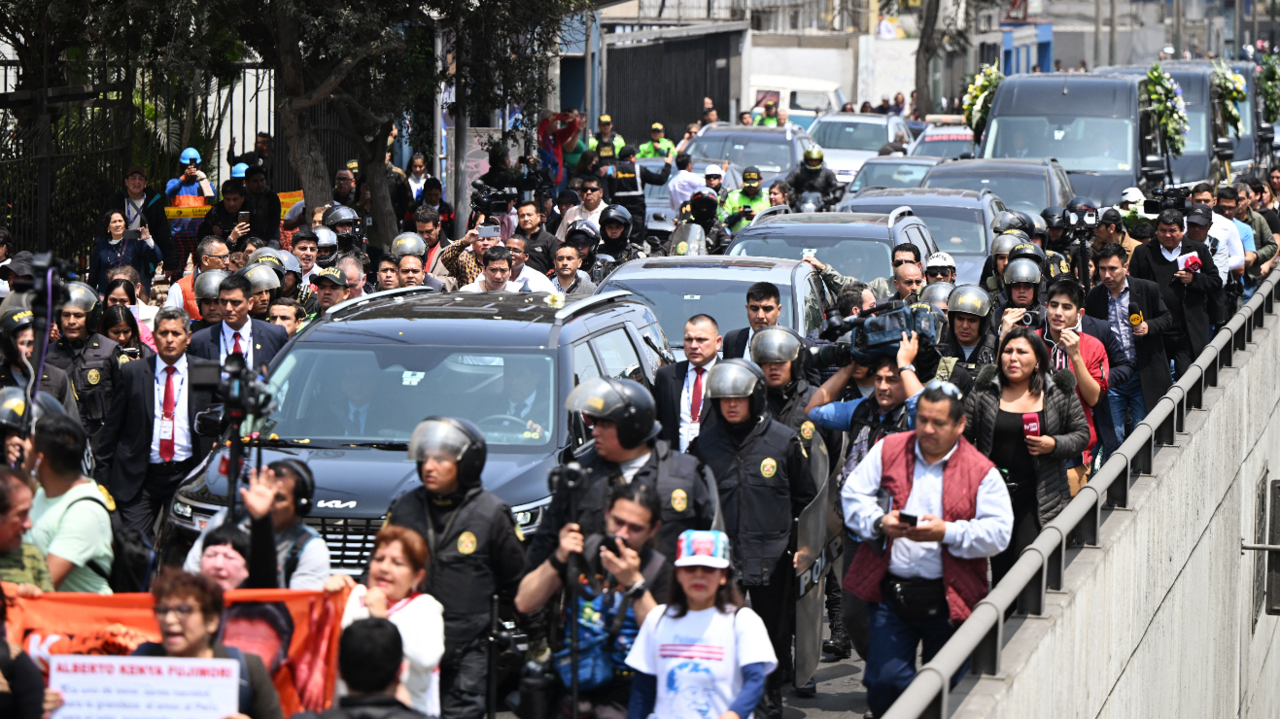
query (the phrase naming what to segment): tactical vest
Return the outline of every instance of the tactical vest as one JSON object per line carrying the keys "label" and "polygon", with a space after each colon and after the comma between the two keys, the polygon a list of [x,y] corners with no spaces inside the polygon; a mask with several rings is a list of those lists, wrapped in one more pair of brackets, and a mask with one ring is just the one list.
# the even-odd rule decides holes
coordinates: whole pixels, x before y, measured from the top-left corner
{"label": "tactical vest", "polygon": [[63,370],[71,381],[76,395],[81,421],[87,434],[92,438],[103,425],[110,406],[114,388],[114,381],[118,374],[118,347],[115,342],[96,333],[90,333],[82,350],[75,350],[65,338],[50,347],[47,358],[50,364]]}
{"label": "tactical vest", "polygon": [[[983,479],[995,465],[961,436],[943,471],[943,519],[947,522],[970,520],[976,516],[977,493]],[[963,560],[942,546],[942,570],[951,620],[956,624],[968,618],[973,608],[988,592],[987,576],[988,562],[986,558]],[[892,509],[902,510],[912,490],[915,455],[915,431],[887,437],[882,448],[882,487],[892,496]],[[866,542],[862,543],[844,579],[843,588],[865,601],[879,603],[881,599],[880,584],[889,567],[893,540],[889,539],[884,551],[879,553]]]}
{"label": "tactical vest", "polygon": [[615,201],[628,209],[635,205],[644,206],[644,195],[638,168],[634,162],[618,162],[615,166],[615,173],[613,183],[614,190],[612,195]]}
{"label": "tactical vest", "polygon": [[616,163],[616,154],[620,147],[615,145],[619,136],[615,133],[610,136],[610,140],[606,142],[601,138],[601,133],[598,132],[593,134],[592,138],[593,142],[588,149],[596,151],[601,165],[611,165]]}
{"label": "tactical vest", "polygon": [[[40,391],[48,394],[61,402],[65,402],[70,388],[67,375],[60,372],[49,372],[47,367],[41,378]],[[25,384],[20,384],[11,367],[6,363],[1,363],[0,368],[0,387],[17,387],[26,390]]]}
{"label": "tactical vest", "polygon": [[741,445],[726,429],[727,423],[719,422],[703,429],[697,440],[696,452],[717,479],[726,530],[733,548],[732,557],[743,586],[765,586],[788,547],[792,522],[790,484],[787,469],[788,454],[796,432],[767,417],[754,428]]}

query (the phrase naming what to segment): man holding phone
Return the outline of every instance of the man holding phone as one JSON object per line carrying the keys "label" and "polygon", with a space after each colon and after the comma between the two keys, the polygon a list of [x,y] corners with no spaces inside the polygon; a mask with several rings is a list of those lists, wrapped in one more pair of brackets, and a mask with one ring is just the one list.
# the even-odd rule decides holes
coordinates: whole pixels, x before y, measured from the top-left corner
{"label": "man holding phone", "polygon": [[251,212],[245,209],[245,190],[242,184],[234,180],[228,180],[222,184],[222,200],[209,210],[199,228],[198,236],[202,238],[212,236],[226,238],[230,252],[237,252],[243,249],[240,239],[250,233]]}

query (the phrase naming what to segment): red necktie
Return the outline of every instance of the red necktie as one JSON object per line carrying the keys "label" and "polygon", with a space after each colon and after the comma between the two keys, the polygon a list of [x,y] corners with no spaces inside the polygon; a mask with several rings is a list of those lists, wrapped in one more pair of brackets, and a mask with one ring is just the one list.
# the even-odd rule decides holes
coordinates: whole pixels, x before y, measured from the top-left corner
{"label": "red necktie", "polygon": [[240,354],[244,354],[240,343],[241,337],[240,332],[234,332],[233,335],[233,353]]}
{"label": "red necktie", "polygon": [[703,368],[699,367],[695,369],[695,379],[692,391],[691,400],[690,416],[693,422],[698,422],[700,419],[700,414],[703,397],[703,384],[702,375],[707,371]]}
{"label": "red necktie", "polygon": [[174,443],[175,429],[173,425],[175,416],[175,391],[173,375],[177,371],[175,367],[170,366],[163,368],[167,374],[162,413],[162,424],[166,420],[171,428],[166,439],[163,433],[159,444],[159,453],[162,461],[167,462],[172,461],[175,455],[175,448]]}

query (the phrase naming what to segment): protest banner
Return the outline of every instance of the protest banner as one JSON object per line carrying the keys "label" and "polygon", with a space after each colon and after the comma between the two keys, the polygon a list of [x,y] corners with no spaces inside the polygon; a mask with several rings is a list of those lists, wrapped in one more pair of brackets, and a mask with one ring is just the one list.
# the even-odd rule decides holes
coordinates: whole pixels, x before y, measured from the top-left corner
{"label": "protest banner", "polygon": [[190,719],[223,719],[239,711],[239,662],[233,659],[175,659],[159,657],[131,657],[76,655],[56,655],[50,659],[49,686],[62,692],[64,702],[57,714],[58,719],[170,719],[175,716]]}

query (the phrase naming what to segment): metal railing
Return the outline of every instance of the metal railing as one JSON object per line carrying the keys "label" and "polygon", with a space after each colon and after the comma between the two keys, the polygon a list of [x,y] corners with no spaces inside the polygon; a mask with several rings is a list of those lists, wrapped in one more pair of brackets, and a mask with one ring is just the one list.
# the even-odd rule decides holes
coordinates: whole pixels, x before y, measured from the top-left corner
{"label": "metal railing", "polygon": [[885,715],[885,719],[942,719],[949,715],[950,679],[971,659],[970,673],[982,675],[1000,674],[1005,612],[1011,607],[1023,615],[1044,615],[1047,591],[1063,589],[1068,537],[1074,532],[1079,541],[1089,547],[1098,547],[1103,508],[1129,508],[1129,491],[1136,475],[1151,474],[1155,447],[1173,445],[1176,433],[1184,430],[1188,410],[1202,408],[1206,388],[1218,386],[1220,368],[1232,366],[1235,353],[1245,351],[1255,328],[1261,330],[1278,294],[1278,272],[1263,280],[1254,296],[1218,332],[1187,371],[1158,402],[1092,478],[1024,551],[1003,579],[974,607],[973,611],[931,661],[921,667],[916,677]]}

